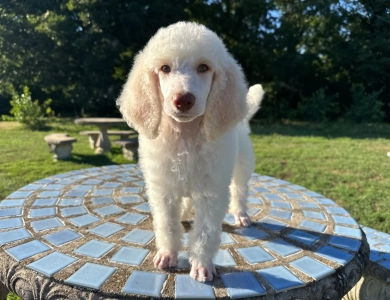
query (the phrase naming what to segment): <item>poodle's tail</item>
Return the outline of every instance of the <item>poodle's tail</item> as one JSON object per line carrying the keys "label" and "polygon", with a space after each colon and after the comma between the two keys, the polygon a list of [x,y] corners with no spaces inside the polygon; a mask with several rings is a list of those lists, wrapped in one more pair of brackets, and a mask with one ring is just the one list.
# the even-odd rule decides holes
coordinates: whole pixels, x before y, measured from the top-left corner
{"label": "poodle's tail", "polygon": [[249,120],[253,117],[260,107],[261,102],[263,98],[264,93],[265,93],[263,89],[261,84],[257,84],[250,87],[247,95],[248,113],[245,119],[245,121],[249,122]]}

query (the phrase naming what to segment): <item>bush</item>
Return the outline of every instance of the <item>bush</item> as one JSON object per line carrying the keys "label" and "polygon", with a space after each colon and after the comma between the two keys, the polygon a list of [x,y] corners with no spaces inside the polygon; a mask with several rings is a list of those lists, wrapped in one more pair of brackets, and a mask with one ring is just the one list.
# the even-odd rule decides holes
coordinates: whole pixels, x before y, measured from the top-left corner
{"label": "bush", "polygon": [[330,113],[332,112],[333,115],[338,113],[339,109],[338,104],[333,102],[334,99],[338,97],[338,94],[330,96],[326,95],[327,88],[321,88],[311,95],[309,98],[305,99],[303,103],[298,103],[298,114],[302,116],[303,119],[314,122],[324,122],[330,120]]}
{"label": "bush", "polygon": [[353,84],[351,88],[351,92],[353,101],[351,106],[346,114],[346,119],[353,122],[362,123],[379,123],[383,121],[385,115],[382,110],[383,103],[379,100],[379,96],[383,90],[366,93],[365,89],[363,84]]}
{"label": "bush", "polygon": [[2,119],[7,121],[10,120],[14,120],[19,122],[25,125],[31,129],[39,129],[45,126],[47,119],[54,116],[54,112],[49,106],[53,100],[48,99],[42,103],[42,105],[39,104],[38,100],[32,101],[31,93],[28,87],[24,85],[23,92],[20,96],[14,89],[12,92],[12,98],[10,102],[12,108],[11,108],[10,112],[13,117],[9,116],[2,116]]}

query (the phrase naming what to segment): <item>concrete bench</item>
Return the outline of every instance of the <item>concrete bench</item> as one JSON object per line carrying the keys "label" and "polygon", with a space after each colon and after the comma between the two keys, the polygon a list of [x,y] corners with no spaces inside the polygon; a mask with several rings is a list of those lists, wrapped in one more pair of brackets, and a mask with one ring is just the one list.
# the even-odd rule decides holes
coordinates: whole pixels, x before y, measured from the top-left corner
{"label": "concrete bench", "polygon": [[[93,150],[97,148],[97,143],[99,136],[101,132],[97,130],[95,131],[83,131],[79,132],[80,135],[89,136],[89,140],[90,146]],[[119,136],[121,141],[122,140],[127,138],[131,135],[134,135],[138,133],[133,130],[108,130],[107,133],[110,137],[110,135],[115,136]]]}
{"label": "concrete bench", "polygon": [[374,229],[362,226],[362,229],[366,235],[370,248],[370,257],[368,265],[364,271],[363,276],[353,289],[342,299],[345,300],[379,300],[390,299],[390,234],[378,231]]}
{"label": "concrete bench", "polygon": [[116,141],[114,141],[114,143],[120,145],[122,148],[123,154],[126,159],[132,160],[137,159],[138,155],[138,138],[130,138],[128,139],[123,139]]}
{"label": "concrete bench", "polygon": [[66,159],[71,157],[72,145],[72,143],[76,142],[78,140],[75,138],[69,137],[69,135],[65,133],[54,133],[44,137],[44,139],[48,144],[51,153],[54,153],[53,158],[54,161]]}

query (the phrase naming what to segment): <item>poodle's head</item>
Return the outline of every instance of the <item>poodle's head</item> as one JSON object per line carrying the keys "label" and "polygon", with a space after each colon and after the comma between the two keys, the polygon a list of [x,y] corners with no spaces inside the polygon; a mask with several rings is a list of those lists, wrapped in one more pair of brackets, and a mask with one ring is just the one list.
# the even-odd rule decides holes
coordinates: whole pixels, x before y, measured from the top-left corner
{"label": "poodle's head", "polygon": [[229,53],[219,37],[204,26],[194,23],[180,22],[161,29],[153,36],[145,47],[137,56],[121,95],[117,101],[119,108],[128,124],[149,138],[154,138],[158,136],[162,114],[165,114],[177,122],[189,122],[200,116],[204,116],[202,123],[208,140],[214,140],[244,118],[248,111],[246,101],[247,87],[242,70]]}

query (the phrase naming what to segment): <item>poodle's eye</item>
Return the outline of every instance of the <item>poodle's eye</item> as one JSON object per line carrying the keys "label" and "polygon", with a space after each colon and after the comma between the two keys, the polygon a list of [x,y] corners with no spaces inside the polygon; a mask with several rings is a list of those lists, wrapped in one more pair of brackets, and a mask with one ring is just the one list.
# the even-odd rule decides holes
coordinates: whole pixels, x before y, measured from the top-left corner
{"label": "poodle's eye", "polygon": [[161,67],[161,70],[165,73],[169,73],[171,70],[171,68],[167,65],[165,65]]}
{"label": "poodle's eye", "polygon": [[209,70],[209,67],[205,64],[201,64],[200,66],[199,64],[197,71],[201,73],[205,72]]}

